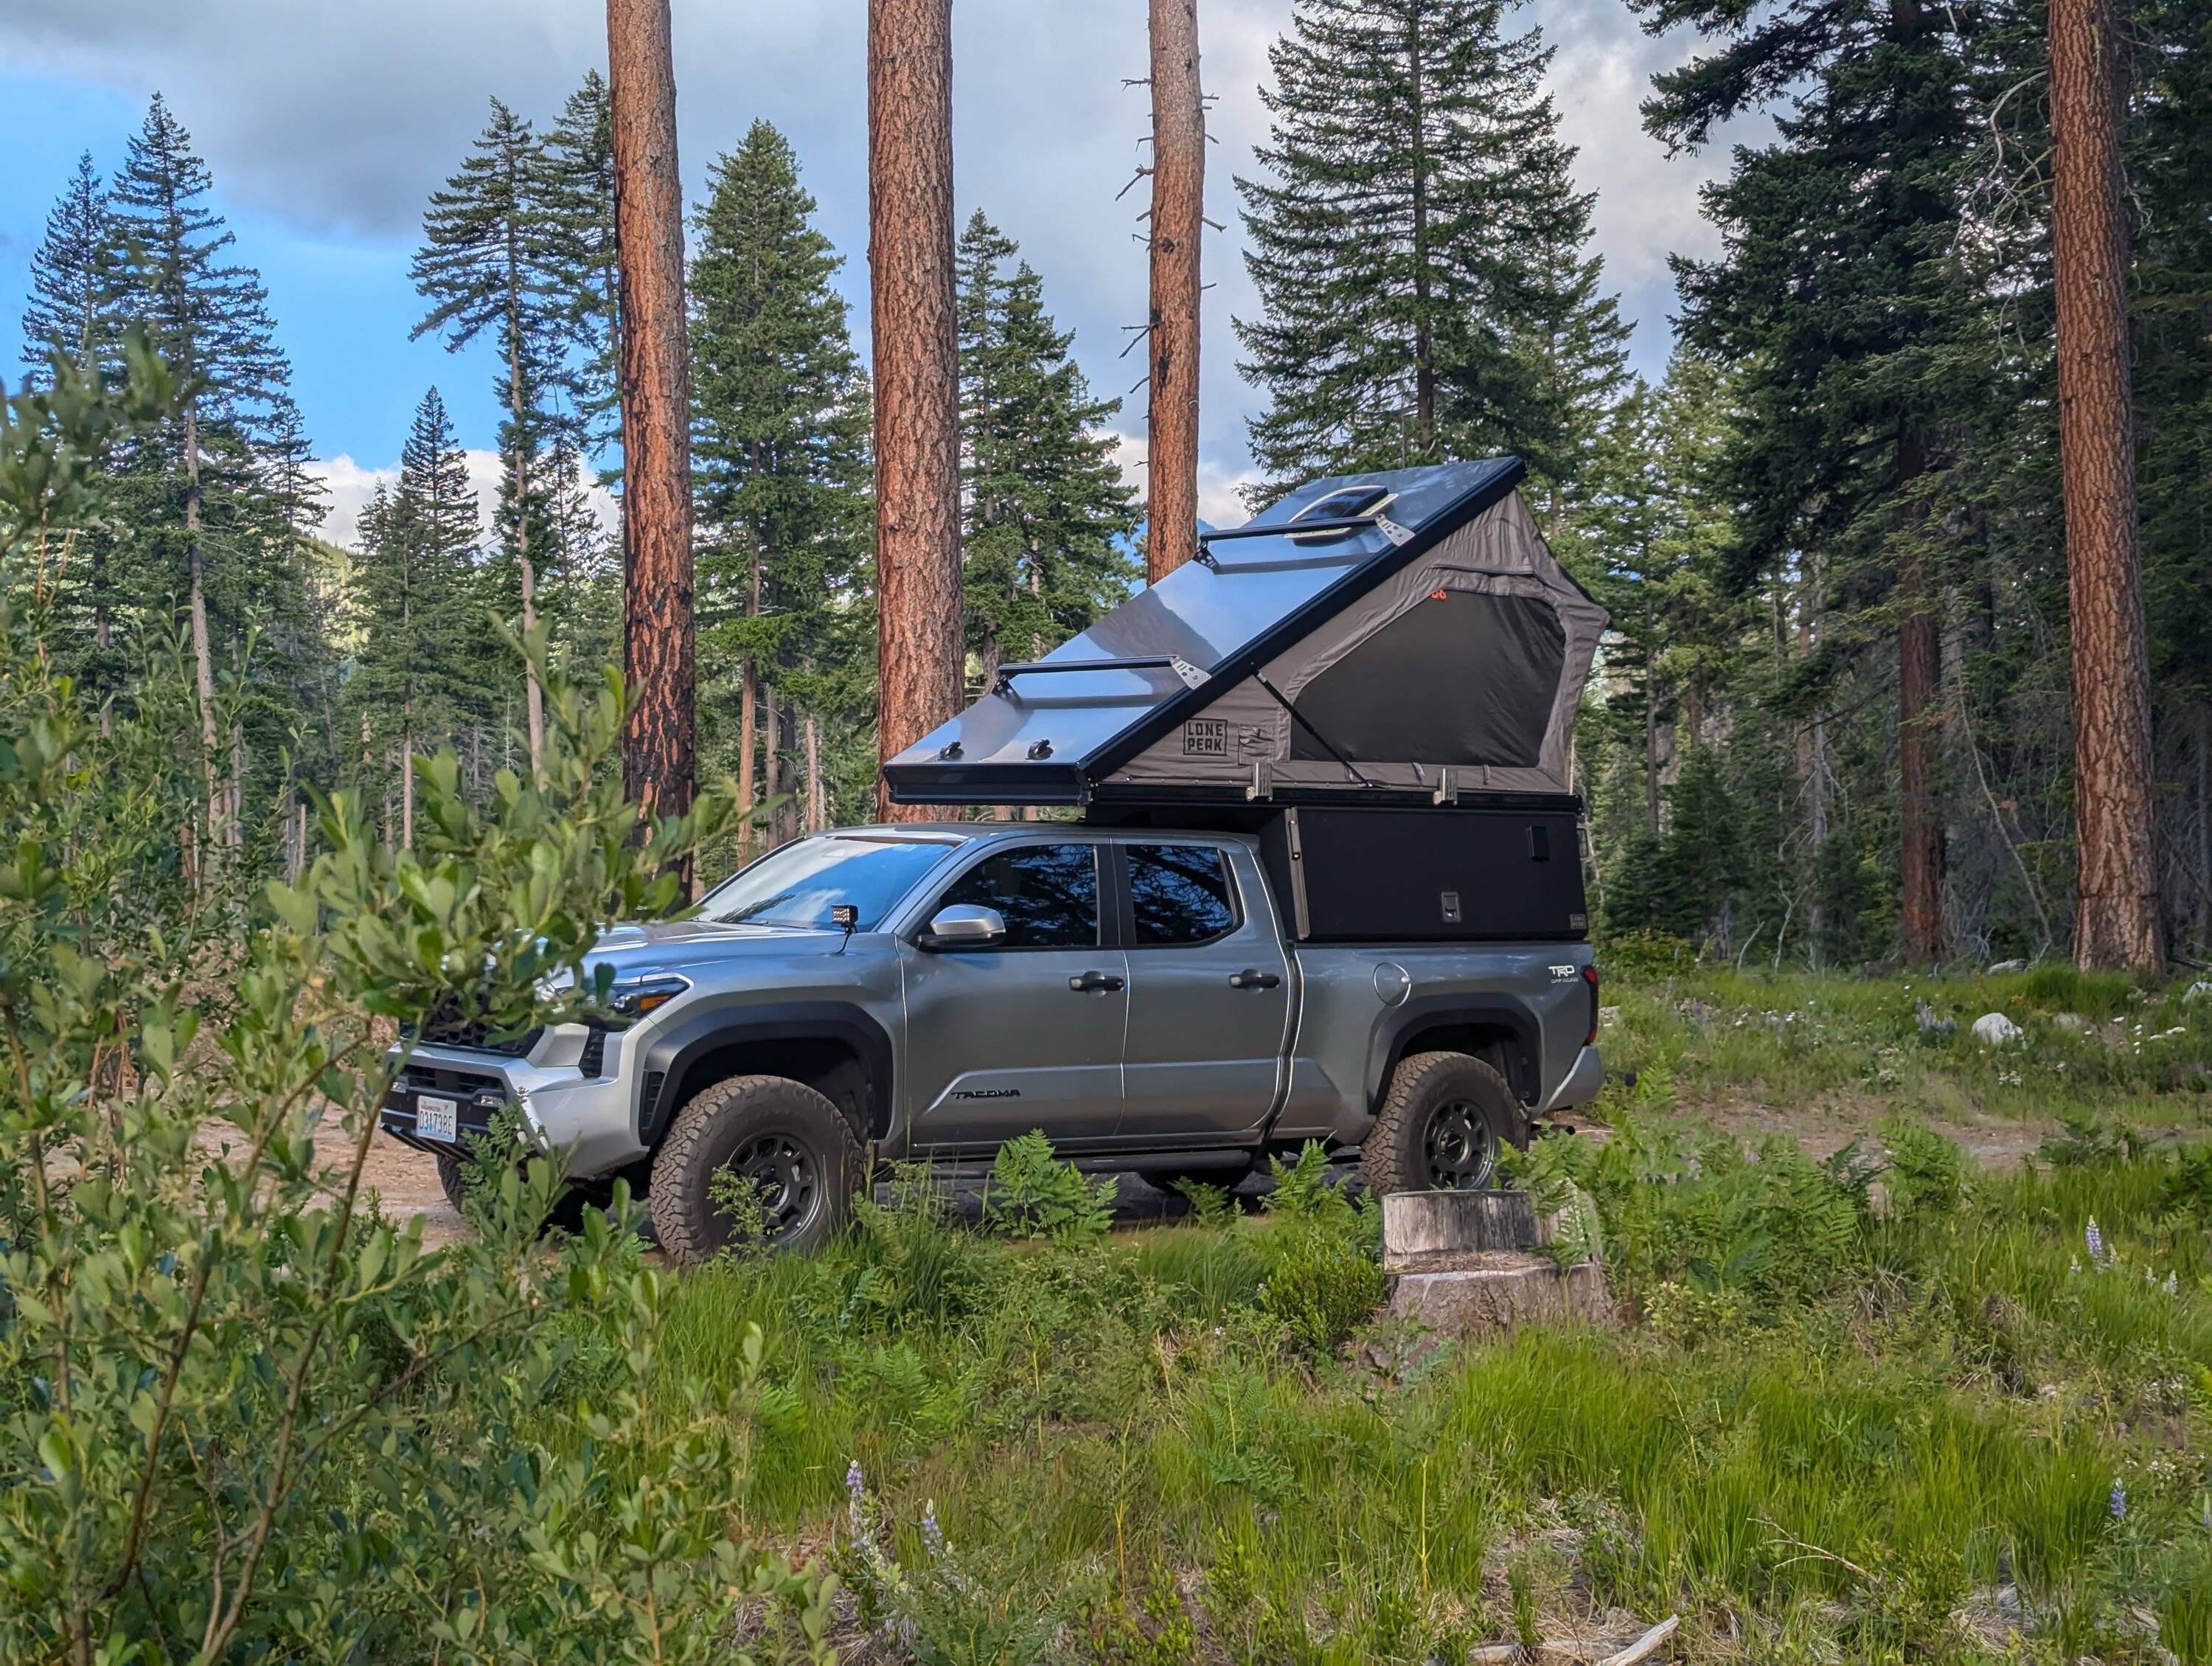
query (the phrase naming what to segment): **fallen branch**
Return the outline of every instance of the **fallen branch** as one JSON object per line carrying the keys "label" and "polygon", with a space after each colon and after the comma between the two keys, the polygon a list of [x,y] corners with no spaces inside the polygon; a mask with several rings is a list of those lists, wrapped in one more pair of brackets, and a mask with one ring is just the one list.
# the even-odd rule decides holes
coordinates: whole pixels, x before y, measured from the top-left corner
{"label": "fallen branch", "polygon": [[1679,1628],[1679,1615],[1670,1615],[1623,1650],[1595,1657],[1584,1653],[1588,1645],[1548,1642],[1529,1647],[1516,1643],[1486,1645],[1473,1649],[1466,1657],[1468,1666],[1527,1666],[1528,1663],[1544,1661],[1586,1660],[1593,1666],[1634,1666],[1652,1657]]}
{"label": "fallen branch", "polygon": [[1626,1649],[1607,1657],[1598,1666],[1632,1666],[1650,1657],[1671,1638],[1679,1627],[1679,1615],[1669,1615]]}

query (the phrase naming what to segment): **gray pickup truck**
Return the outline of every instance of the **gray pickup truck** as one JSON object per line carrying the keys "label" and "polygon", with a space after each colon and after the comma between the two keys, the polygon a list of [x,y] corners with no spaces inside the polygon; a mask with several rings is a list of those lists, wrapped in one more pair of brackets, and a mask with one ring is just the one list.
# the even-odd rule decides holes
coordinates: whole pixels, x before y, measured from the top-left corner
{"label": "gray pickup truck", "polygon": [[1588,944],[1297,945],[1288,940],[1255,836],[1233,833],[1120,831],[1052,824],[970,823],[857,828],[799,840],[754,863],[708,895],[692,920],[617,928],[598,948],[624,1027],[561,1024],[497,1046],[418,1043],[384,1113],[387,1131],[436,1151],[450,1189],[461,1180],[455,1146],[513,1104],[582,1178],[627,1172],[641,1180],[660,1243],[678,1259],[713,1254],[726,1235],[709,1178],[726,1166],[753,1180],[774,1238],[803,1245],[836,1228],[867,1158],[987,1161],[1004,1140],[1041,1128],[1062,1154],[1091,1165],[1233,1184],[1264,1156],[1312,1140],[1360,1151],[1367,1183],[1378,1192],[1484,1184],[1502,1143],[1526,1140],[1530,1118],[1589,1100],[1599,1087],[1595,973]]}
{"label": "gray pickup truck", "polygon": [[[836,1230],[869,1158],[970,1164],[1033,1128],[1085,1166],[1227,1183],[1310,1139],[1358,1153],[1375,1191],[1483,1185],[1503,1144],[1525,1140],[1531,1121],[1596,1095],[1598,988],[1584,909],[1571,734],[1605,612],[1553,559],[1516,492],[1522,466],[1510,458],[1314,482],[1239,527],[1203,534],[1200,554],[1036,661],[994,663],[973,705],[883,766],[890,797],[994,818],[833,830],[784,845],[727,879],[685,921],[617,928],[592,958],[613,977],[611,1011],[511,1038],[432,1028],[404,1054],[384,1128],[438,1156],[450,1189],[459,1188],[462,1143],[510,1105],[586,1180],[625,1173],[643,1188],[661,1243],[678,1259],[711,1255],[727,1236],[726,1170],[749,1177],[775,1239],[803,1245]],[[1007,820],[1019,805],[1055,806],[1080,820]]]}

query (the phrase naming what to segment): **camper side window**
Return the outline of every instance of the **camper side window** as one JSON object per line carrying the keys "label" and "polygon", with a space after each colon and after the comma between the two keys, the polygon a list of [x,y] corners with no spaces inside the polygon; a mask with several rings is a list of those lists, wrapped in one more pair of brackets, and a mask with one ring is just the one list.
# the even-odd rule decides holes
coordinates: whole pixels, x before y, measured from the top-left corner
{"label": "camper side window", "polygon": [[1126,847],[1127,873],[1133,926],[1133,946],[1188,945],[1207,942],[1229,934],[1237,927],[1237,915],[1223,852],[1211,846],[1133,844]]}

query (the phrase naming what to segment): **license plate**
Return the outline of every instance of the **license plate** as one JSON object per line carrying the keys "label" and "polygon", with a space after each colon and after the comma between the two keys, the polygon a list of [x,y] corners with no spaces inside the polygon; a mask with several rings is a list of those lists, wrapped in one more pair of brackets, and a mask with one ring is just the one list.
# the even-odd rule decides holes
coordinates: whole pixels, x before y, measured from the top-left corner
{"label": "license plate", "polygon": [[428,1095],[418,1095],[416,1100],[416,1133],[420,1138],[457,1143],[459,1137],[458,1104],[454,1099]]}

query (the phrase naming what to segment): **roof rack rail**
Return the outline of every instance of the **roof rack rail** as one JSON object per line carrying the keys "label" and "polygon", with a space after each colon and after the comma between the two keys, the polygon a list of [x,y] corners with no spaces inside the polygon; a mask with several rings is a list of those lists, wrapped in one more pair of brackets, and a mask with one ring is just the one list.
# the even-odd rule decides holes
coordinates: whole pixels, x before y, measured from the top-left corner
{"label": "roof rack rail", "polygon": [[1348,532],[1380,526],[1383,519],[1378,512],[1362,515],[1300,521],[1291,520],[1264,525],[1249,523],[1232,528],[1201,530],[1198,535],[1200,543],[1270,536],[1304,536],[1328,532]]}
{"label": "roof rack rail", "polygon": [[1188,688],[1199,688],[1209,679],[1209,672],[1177,655],[1159,655],[1059,661],[1053,660],[1009,664],[998,667],[993,684],[994,692],[1006,693],[1015,678],[1024,675],[1109,671],[1170,670]]}

